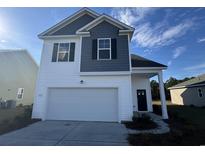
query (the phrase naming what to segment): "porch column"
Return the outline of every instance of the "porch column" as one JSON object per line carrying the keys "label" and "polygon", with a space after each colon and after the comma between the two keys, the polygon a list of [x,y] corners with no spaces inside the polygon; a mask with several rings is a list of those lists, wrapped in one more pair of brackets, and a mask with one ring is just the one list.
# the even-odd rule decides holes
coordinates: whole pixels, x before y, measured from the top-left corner
{"label": "porch column", "polygon": [[160,95],[161,102],[162,114],[162,118],[164,119],[168,119],[167,107],[166,103],[165,94],[164,87],[163,78],[162,71],[158,72],[158,79],[159,83]]}

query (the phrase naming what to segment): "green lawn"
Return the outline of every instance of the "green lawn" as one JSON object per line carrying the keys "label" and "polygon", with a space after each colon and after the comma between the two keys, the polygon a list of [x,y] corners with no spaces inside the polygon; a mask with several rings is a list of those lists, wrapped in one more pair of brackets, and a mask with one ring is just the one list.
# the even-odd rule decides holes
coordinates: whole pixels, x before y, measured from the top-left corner
{"label": "green lawn", "polygon": [[185,106],[173,105],[169,105],[168,108],[168,112],[170,112],[170,114],[175,114],[179,116],[180,118],[184,119],[190,123],[195,125],[202,129],[205,129],[205,108],[195,107]]}
{"label": "green lawn", "polygon": [[17,107],[13,109],[0,109],[0,134],[2,134],[18,129],[22,128],[28,125],[37,121],[38,121],[37,119],[35,120],[31,119],[32,107],[33,106],[27,106],[23,107]]}
{"label": "green lawn", "polygon": [[[170,132],[165,134],[159,134],[157,135],[151,134],[129,135],[128,139],[131,145],[176,145],[174,146],[181,145],[205,145],[205,108],[193,107],[189,106],[169,105],[168,106],[168,110],[169,118],[168,122],[170,127]],[[159,105],[155,105],[153,106],[155,114],[161,114],[161,106]]]}
{"label": "green lawn", "polygon": [[[154,100],[151,102],[155,105],[161,105],[161,101],[159,100]],[[166,103],[169,105],[174,105],[170,100],[166,100]]]}

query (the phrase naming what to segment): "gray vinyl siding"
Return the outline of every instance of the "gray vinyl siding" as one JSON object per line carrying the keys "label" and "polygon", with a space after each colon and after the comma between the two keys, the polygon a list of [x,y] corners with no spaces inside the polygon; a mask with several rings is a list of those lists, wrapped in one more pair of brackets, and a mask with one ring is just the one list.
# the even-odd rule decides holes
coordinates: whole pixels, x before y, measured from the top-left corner
{"label": "gray vinyl siding", "polygon": [[52,34],[53,35],[74,35],[78,29],[82,28],[84,26],[90,22],[94,20],[95,19],[91,16],[87,14],[86,14],[82,16],[76,20],[64,27]]}
{"label": "gray vinyl siding", "polygon": [[[90,31],[91,36],[89,37],[83,37],[82,39],[81,64],[81,72],[94,72],[113,71],[129,71],[129,52],[128,47],[129,49],[128,42],[128,36],[125,35],[121,36],[118,35],[119,29],[109,23],[104,21],[105,22],[103,22],[92,29]],[[98,60],[92,59],[92,40],[98,38],[116,38],[117,42],[117,59],[107,60]]]}

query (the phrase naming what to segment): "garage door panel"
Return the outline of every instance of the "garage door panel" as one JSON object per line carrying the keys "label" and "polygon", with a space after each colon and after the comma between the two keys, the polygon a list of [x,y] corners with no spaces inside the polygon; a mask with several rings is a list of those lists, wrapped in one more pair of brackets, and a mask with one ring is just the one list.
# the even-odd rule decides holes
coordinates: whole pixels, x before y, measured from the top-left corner
{"label": "garage door panel", "polygon": [[117,89],[113,88],[52,88],[50,89],[49,90],[48,96],[47,115],[47,119],[58,120],[76,120],[97,121],[118,121],[118,115],[117,94]]}

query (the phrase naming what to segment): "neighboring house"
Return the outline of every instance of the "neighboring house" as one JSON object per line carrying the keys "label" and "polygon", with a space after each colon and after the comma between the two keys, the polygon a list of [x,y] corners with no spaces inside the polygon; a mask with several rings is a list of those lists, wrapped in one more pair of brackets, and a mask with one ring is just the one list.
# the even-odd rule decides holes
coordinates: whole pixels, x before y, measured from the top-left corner
{"label": "neighboring house", "polygon": [[171,95],[171,100],[173,104],[184,105],[190,105],[201,106],[205,106],[205,74],[204,74],[184,82],[176,85],[172,87],[169,88]]}
{"label": "neighboring house", "polygon": [[0,97],[1,101],[8,100],[14,100],[16,101],[16,105],[22,104],[23,105],[29,105],[33,104],[35,84],[37,75],[38,67],[34,60],[26,50],[22,50],[18,49],[14,50],[5,49],[5,50],[0,49]]}
{"label": "neighboring house", "polygon": [[87,8],[83,8],[74,14],[40,34],[39,38],[43,40],[43,47],[37,84],[35,100],[32,117],[36,118],[56,120],[74,120],[97,121],[114,121],[118,122],[131,120],[133,115],[133,111],[144,112],[152,112],[152,104],[150,84],[149,78],[158,75],[161,95],[163,119],[168,119],[162,76],[162,70],[167,68],[166,66],[141,57],[136,55],[132,55],[129,46],[134,30],[135,29],[105,14],[99,14]]}

